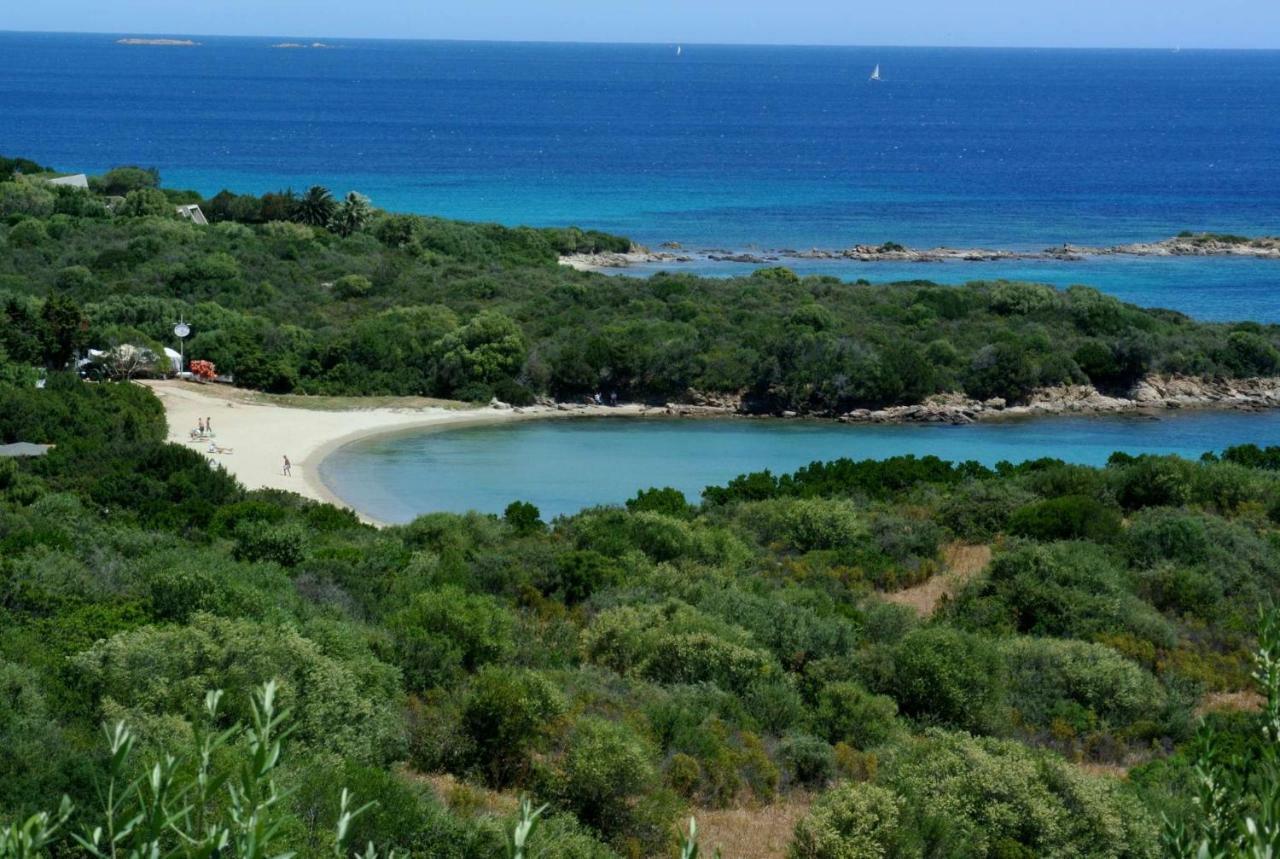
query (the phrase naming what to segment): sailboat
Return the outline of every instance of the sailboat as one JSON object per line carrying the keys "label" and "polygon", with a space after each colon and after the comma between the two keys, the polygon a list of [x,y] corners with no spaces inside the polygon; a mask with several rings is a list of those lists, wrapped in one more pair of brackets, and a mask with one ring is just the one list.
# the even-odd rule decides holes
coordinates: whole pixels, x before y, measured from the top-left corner
{"label": "sailboat", "polygon": [[682,46],[677,46],[677,50],[676,52],[677,56],[683,55],[682,54],[683,49]]}
{"label": "sailboat", "polygon": [[876,64],[870,76],[869,81],[878,82],[882,81],[880,65]]}

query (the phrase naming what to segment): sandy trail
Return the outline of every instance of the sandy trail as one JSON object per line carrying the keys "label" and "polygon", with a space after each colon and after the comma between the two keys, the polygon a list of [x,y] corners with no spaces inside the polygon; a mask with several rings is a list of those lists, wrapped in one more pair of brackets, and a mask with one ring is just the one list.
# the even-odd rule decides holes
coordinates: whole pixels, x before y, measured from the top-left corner
{"label": "sandy trail", "polygon": [[886,601],[913,608],[921,617],[930,617],[944,597],[953,597],[966,583],[985,569],[992,559],[991,546],[953,543],[944,547],[944,563],[942,571],[919,585],[884,595]]}
{"label": "sandy trail", "polygon": [[[566,410],[547,407],[532,407],[523,409],[458,407],[421,404],[427,401],[408,398],[370,400],[370,407],[330,408],[306,408],[305,398],[290,397],[286,406],[281,399],[225,387],[175,381],[144,381],[139,383],[153,391],[165,408],[169,430],[168,441],[191,447],[224,468],[249,489],[268,488],[295,492],[316,500],[347,506],[320,479],[319,462],[339,447],[366,436],[423,428],[501,423],[538,418],[603,415],[639,415],[645,410],[638,406],[601,407],[575,406]],[[190,434],[200,419],[211,420],[215,444],[229,453],[208,452],[209,440],[191,441]],[[283,473],[283,456],[291,460],[291,477]]]}

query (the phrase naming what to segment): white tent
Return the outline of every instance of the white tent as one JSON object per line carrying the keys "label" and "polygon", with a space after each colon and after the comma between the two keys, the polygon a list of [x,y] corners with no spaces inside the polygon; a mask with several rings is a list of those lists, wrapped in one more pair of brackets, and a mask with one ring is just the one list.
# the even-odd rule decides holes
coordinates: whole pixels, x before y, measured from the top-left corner
{"label": "white tent", "polygon": [[169,360],[172,369],[176,372],[181,372],[183,368],[182,365],[182,357],[179,352],[168,347],[163,347],[164,354]]}

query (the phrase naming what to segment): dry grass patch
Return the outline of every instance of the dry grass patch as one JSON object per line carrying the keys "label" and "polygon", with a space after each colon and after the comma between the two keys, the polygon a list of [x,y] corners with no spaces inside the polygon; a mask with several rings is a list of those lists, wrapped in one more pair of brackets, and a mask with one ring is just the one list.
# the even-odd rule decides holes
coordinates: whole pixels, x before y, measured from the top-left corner
{"label": "dry grass patch", "polygon": [[1075,766],[1088,775],[1098,777],[1098,776],[1109,777],[1122,780],[1128,777],[1129,769],[1127,765],[1116,763],[1084,762],[1079,762]]}
{"label": "dry grass patch", "polygon": [[928,617],[932,615],[943,598],[955,595],[963,585],[981,572],[990,563],[992,551],[990,546],[953,543],[944,547],[944,570],[920,585],[901,590],[884,596],[888,602],[909,607],[922,617]]}
{"label": "dry grass patch", "polygon": [[514,794],[495,791],[462,781],[450,774],[423,774],[413,773],[412,777],[428,783],[435,793],[453,812],[465,817],[488,815],[503,817],[515,814],[519,806],[519,798]]}
{"label": "dry grass patch", "polygon": [[1201,700],[1195,711],[1196,715],[1201,717],[1211,712],[1259,712],[1265,704],[1265,700],[1261,694],[1253,690],[1242,690],[1227,692],[1208,692]]}
{"label": "dry grass patch", "polygon": [[700,809],[695,812],[701,848],[700,855],[712,856],[718,848],[725,859],[784,859],[796,825],[807,813],[812,803],[811,797],[795,795],[785,801],[758,808],[720,809]]}

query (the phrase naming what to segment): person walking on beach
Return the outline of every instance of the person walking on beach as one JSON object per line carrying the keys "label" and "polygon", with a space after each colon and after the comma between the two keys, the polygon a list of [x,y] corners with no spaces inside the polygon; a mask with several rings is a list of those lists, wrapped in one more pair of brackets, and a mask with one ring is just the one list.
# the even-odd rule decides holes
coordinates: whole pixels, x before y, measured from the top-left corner
{"label": "person walking on beach", "polygon": [[206,433],[204,421],[202,418],[198,418],[198,432],[200,436],[204,436]]}
{"label": "person walking on beach", "polygon": [[291,476],[291,463],[287,455],[283,455],[282,474],[287,477]]}
{"label": "person walking on beach", "polygon": [[212,435],[212,430],[211,417],[206,417],[205,422],[205,431]]}

